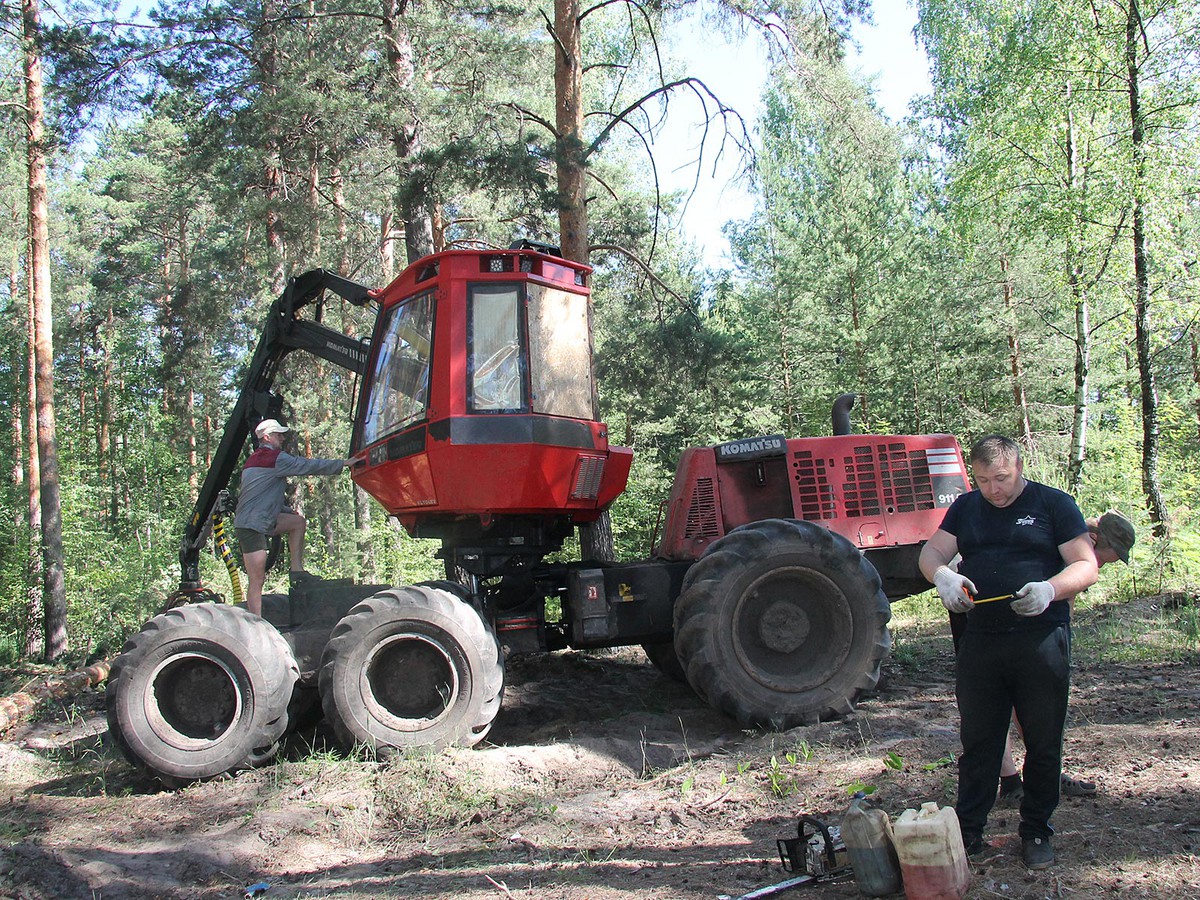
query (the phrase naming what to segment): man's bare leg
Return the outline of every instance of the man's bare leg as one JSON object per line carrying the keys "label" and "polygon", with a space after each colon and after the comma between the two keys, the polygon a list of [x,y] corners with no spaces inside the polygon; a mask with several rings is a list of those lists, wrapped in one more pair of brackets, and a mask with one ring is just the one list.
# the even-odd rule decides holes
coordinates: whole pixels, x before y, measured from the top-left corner
{"label": "man's bare leg", "polygon": [[262,593],[266,575],[267,549],[257,551],[243,552],[242,556],[248,579],[246,602],[248,611],[255,615],[261,616],[262,610]]}
{"label": "man's bare leg", "polygon": [[1011,731],[1006,739],[1005,750],[1000,773],[1002,777],[1011,776],[1019,773],[1015,763],[1012,751],[1012,736]]}
{"label": "man's bare leg", "polygon": [[287,535],[290,559],[290,571],[294,572],[303,571],[306,524],[305,518],[294,512],[283,512],[278,515],[273,535]]}

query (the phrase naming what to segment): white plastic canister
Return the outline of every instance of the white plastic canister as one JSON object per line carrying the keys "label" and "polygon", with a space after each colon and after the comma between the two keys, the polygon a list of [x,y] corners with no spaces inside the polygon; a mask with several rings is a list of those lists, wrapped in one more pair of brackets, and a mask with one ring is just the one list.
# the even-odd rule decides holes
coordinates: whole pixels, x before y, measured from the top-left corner
{"label": "white plastic canister", "polygon": [[957,816],[951,807],[939,808],[936,803],[923,803],[920,810],[907,809],[898,818],[893,829],[896,850],[902,871],[906,896],[910,900],[961,900],[970,884],[970,873]]}

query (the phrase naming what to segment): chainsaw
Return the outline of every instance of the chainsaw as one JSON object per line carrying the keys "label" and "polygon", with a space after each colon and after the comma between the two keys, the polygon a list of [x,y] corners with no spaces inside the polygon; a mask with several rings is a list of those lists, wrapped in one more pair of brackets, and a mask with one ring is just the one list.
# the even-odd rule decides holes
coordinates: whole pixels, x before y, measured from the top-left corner
{"label": "chainsaw", "polygon": [[848,853],[837,826],[829,826],[812,816],[802,816],[797,823],[797,837],[780,839],[776,841],[782,865],[785,871],[801,874],[776,884],[767,886],[736,897],[722,894],[718,896],[718,900],[757,900],[775,895],[806,884],[829,880],[850,873]]}

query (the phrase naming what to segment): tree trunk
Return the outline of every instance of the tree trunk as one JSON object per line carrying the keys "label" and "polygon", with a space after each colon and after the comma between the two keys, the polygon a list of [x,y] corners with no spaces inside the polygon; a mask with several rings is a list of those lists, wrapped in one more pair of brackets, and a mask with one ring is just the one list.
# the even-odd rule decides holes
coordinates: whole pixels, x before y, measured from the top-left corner
{"label": "tree trunk", "polygon": [[860,337],[862,324],[859,300],[856,281],[852,277],[850,285],[853,342],[855,359],[859,413],[861,421],[868,425],[870,395],[869,390],[870,384],[865,360],[866,352]]}
{"label": "tree trunk", "polygon": [[1010,356],[1010,365],[1015,408],[1018,415],[1018,439],[1027,448],[1032,447],[1032,431],[1023,379],[1023,372],[1014,299],[1014,286],[1009,272],[1010,264],[1007,255],[1001,255],[1000,262],[1002,276],[1002,295],[1006,315],[1007,339]]}
{"label": "tree trunk", "polygon": [[1080,282],[1080,271],[1077,265],[1071,263],[1068,275],[1069,286],[1073,296],[1075,313],[1075,340],[1074,395],[1071,440],[1068,464],[1068,491],[1076,495],[1081,487],[1083,469],[1086,455],[1089,402],[1088,394],[1090,373],[1090,311],[1088,297]]}
{"label": "tree trunk", "polygon": [[[1075,312],[1075,349],[1074,394],[1072,428],[1068,464],[1068,492],[1078,494],[1082,481],[1083,468],[1086,455],[1088,414],[1089,410],[1088,385],[1090,373],[1090,319],[1089,300],[1082,282],[1082,234],[1078,234],[1068,248],[1067,281]],[[1067,126],[1067,181],[1072,197],[1079,201],[1080,183],[1077,140],[1073,111],[1068,107]],[[1069,83],[1067,89],[1068,101],[1071,95]]]}
{"label": "tree trunk", "polygon": [[354,492],[355,505],[354,505],[359,576],[365,582],[370,583],[376,581],[378,577],[372,541],[372,515],[371,496],[365,491],[355,485]]}
{"label": "tree trunk", "polygon": [[[23,487],[25,477],[24,454],[24,425],[23,418],[25,411],[15,392],[10,407],[11,415],[10,426],[13,436],[12,453],[13,451],[12,484],[19,490]],[[10,306],[15,315],[17,301],[20,296],[21,264],[20,239],[22,232],[20,224],[20,209],[18,201],[14,200],[12,212],[12,249],[9,274],[9,290]],[[19,389],[20,379],[14,366],[14,386]]]}
{"label": "tree trunk", "polygon": [[320,219],[321,208],[320,195],[320,172],[319,168],[320,156],[319,148],[315,143],[310,147],[309,154],[308,181],[308,198],[310,210],[311,233],[310,264],[303,267],[300,271],[316,266],[321,266],[322,242],[322,231]]}
{"label": "tree trunk", "polygon": [[336,231],[339,249],[338,273],[348,277],[350,268],[348,229],[345,210],[344,181],[343,173],[338,165],[331,168],[334,204],[336,208]]}
{"label": "tree trunk", "polygon": [[109,301],[106,318],[105,339],[101,342],[103,349],[103,361],[98,401],[99,420],[97,435],[97,451],[98,455],[97,468],[101,473],[108,491],[108,522],[111,527],[116,525],[117,518],[116,487],[115,489],[116,471],[113,458],[111,425],[113,404],[113,378],[112,345],[115,317],[113,306]]}
{"label": "tree trunk", "polygon": [[557,137],[556,158],[561,250],[566,259],[587,263],[589,256],[588,223],[585,189],[583,126],[580,3],[576,0],[555,0],[554,30],[556,51],[555,58],[556,122]]}
{"label": "tree trunk", "polygon": [[45,660],[54,661],[68,649],[61,512],[54,406],[53,330],[49,257],[47,173],[40,36],[40,17],[38,0],[23,0],[22,9],[26,98],[26,125],[31,292],[34,314],[37,419],[37,446],[40,465],[40,480],[44,590]]}
{"label": "tree trunk", "polygon": [[406,175],[400,193],[400,211],[404,224],[407,261],[411,263],[433,252],[433,204],[424,177],[413,171],[412,160],[420,152],[422,145],[419,119],[415,107],[409,100],[415,75],[414,54],[410,35],[401,27],[401,21],[407,10],[408,0],[383,0],[383,35],[394,95],[404,107],[404,121],[398,121],[393,128],[391,138],[398,162],[398,170]]}
{"label": "tree trunk", "polygon": [[1141,396],[1143,444],[1142,449],[1142,474],[1143,488],[1154,534],[1160,538],[1169,539],[1169,519],[1161,491],[1158,472],[1159,434],[1157,390],[1151,351],[1151,338],[1148,246],[1145,231],[1145,141],[1143,113],[1140,104],[1140,77],[1138,59],[1138,46],[1141,24],[1137,0],[1129,0],[1126,25],[1126,54],[1128,101],[1131,120],[1131,139],[1133,170],[1133,248],[1135,283],[1135,339]]}
{"label": "tree trunk", "polygon": [[188,388],[186,395],[185,423],[186,431],[186,439],[188,450],[188,475],[189,497],[196,497],[199,491],[199,467],[197,434],[198,430],[195,401],[195,389]]}
{"label": "tree trunk", "polygon": [[395,241],[392,233],[394,226],[394,218],[391,210],[385,210],[381,217],[380,242],[380,253],[381,269],[384,283],[388,284],[394,279],[395,265]]}
{"label": "tree trunk", "polygon": [[41,480],[37,435],[36,311],[34,307],[33,274],[31,269],[27,269],[27,317],[28,335],[27,358],[26,451],[27,467],[29,541],[28,545],[25,656],[31,659],[41,655],[44,647],[42,627],[43,617],[42,600],[43,562],[41,550],[42,545]]}
{"label": "tree trunk", "polygon": [[779,326],[779,348],[780,376],[782,380],[784,417],[787,424],[787,433],[791,435],[796,433],[798,424],[793,395],[793,363],[791,358],[788,322],[790,317],[791,299],[790,286],[785,291],[787,298],[782,309],[777,307]]}
{"label": "tree trunk", "polygon": [[1200,345],[1197,340],[1196,334],[1193,329],[1190,333],[1191,358],[1193,385],[1197,392],[1197,399],[1193,403],[1194,410],[1197,422],[1197,437],[1200,442]]}
{"label": "tree trunk", "polygon": [[[589,235],[585,188],[583,126],[580,3],[576,0],[555,0],[554,32],[555,36],[556,144],[556,162],[560,233],[560,249],[564,258],[587,264],[589,257]],[[594,523],[579,526],[582,558],[604,561],[615,559],[615,550],[609,514],[606,510]],[[593,418],[599,419],[598,397],[593,371],[592,406]],[[588,334],[590,359],[594,345],[589,307]]]}
{"label": "tree trunk", "polygon": [[272,297],[278,297],[287,286],[287,251],[282,210],[284,199],[284,176],[282,144],[276,119],[277,113],[272,106],[278,92],[277,85],[278,52],[275,35],[275,24],[281,13],[273,0],[264,0],[262,11],[261,43],[259,64],[262,93],[268,100],[266,135],[264,146],[264,177],[266,204],[265,223],[268,258],[271,274]]}

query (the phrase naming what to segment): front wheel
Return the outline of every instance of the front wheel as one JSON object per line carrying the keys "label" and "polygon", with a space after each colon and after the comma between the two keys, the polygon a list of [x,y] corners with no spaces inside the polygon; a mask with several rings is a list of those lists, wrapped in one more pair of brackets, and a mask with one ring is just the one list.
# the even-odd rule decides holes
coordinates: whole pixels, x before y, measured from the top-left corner
{"label": "front wheel", "polygon": [[299,677],[298,666],[285,640],[270,624],[240,608],[221,604],[188,604],[156,616],[125,644],[122,653],[113,663],[105,698],[110,734],[129,760],[170,787],[262,764],[270,759],[289,724],[287,710]]}
{"label": "front wheel", "polygon": [[849,713],[860,693],[875,686],[890,645],[890,608],[877,572],[858,549],[843,537],[809,522],[794,520],[765,520],[740,527],[714,543],[687,574],[675,611],[675,648],[692,687],[713,706],[729,714],[742,725],[785,729]]}
{"label": "front wheel", "polygon": [[339,741],[349,750],[360,746],[382,757],[397,748],[420,746],[472,746],[485,738],[500,708],[504,681],[503,658],[496,638],[475,609],[444,582],[382,591],[358,604],[337,624],[323,653],[319,682],[325,715]]}

